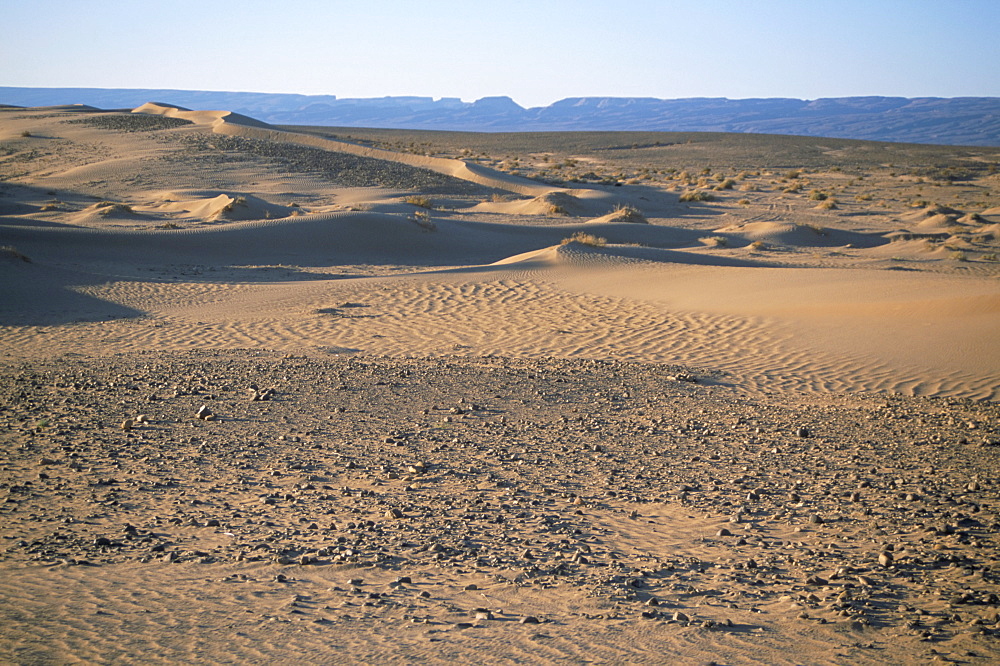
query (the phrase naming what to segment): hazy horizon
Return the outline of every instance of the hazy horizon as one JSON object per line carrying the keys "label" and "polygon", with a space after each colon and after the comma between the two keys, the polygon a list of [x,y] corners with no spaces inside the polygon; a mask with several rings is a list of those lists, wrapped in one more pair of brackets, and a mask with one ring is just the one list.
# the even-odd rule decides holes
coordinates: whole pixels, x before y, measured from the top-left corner
{"label": "hazy horizon", "polygon": [[527,109],[571,97],[729,98],[932,97],[1000,97],[1000,46],[994,37],[1000,25],[1000,4],[976,0],[945,4],[896,0],[874,3],[851,0],[802,4],[781,0],[751,6],[723,0],[708,8],[697,3],[635,1],[612,8],[591,0],[549,2],[541,6],[518,0],[499,5],[474,5],[444,0],[423,3],[383,2],[360,6],[314,0],[286,3],[275,13],[273,4],[254,0],[206,4],[185,0],[157,4],[110,2],[97,7],[69,0],[9,0],[5,10],[13,30],[0,46],[4,66],[0,85],[21,87],[136,88],[329,95],[344,99],[410,96],[471,100],[506,95]]}

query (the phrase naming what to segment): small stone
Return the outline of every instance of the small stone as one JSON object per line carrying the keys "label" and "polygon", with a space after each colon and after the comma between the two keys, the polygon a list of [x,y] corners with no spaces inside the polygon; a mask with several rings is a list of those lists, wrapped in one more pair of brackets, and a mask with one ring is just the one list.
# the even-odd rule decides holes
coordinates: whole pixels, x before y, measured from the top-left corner
{"label": "small stone", "polygon": [[479,589],[477,585],[475,584],[469,584],[462,588],[466,591],[475,591]]}
{"label": "small stone", "polygon": [[809,518],[809,524],[823,524],[824,520],[817,514],[812,514]]}
{"label": "small stone", "polygon": [[804,426],[800,426],[796,431],[796,435],[801,438],[808,438],[811,434],[808,428]]}
{"label": "small stone", "polygon": [[812,575],[805,580],[808,585],[823,586],[828,584],[827,580],[821,577],[816,575]]}
{"label": "small stone", "polygon": [[400,509],[396,508],[391,508],[385,512],[384,517],[392,519],[399,519],[404,517],[404,513]]}
{"label": "small stone", "polygon": [[732,535],[731,531],[725,528],[721,528],[716,534],[716,536],[721,537],[723,537],[732,536]]}
{"label": "small stone", "polygon": [[540,620],[534,616],[529,615],[520,618],[519,623],[522,624],[539,624]]}
{"label": "small stone", "polygon": [[680,611],[676,611],[672,616],[672,620],[678,622],[686,622],[690,621],[690,617],[686,614]]}
{"label": "small stone", "polygon": [[126,432],[132,430],[134,425],[134,421],[130,419],[125,419],[121,424],[121,429]]}
{"label": "small stone", "polygon": [[891,553],[887,552],[883,552],[879,554],[878,560],[879,564],[884,567],[890,567],[893,563],[894,559]]}
{"label": "small stone", "polygon": [[213,412],[209,409],[207,405],[202,405],[195,413],[196,418],[203,420],[208,420],[214,416]]}

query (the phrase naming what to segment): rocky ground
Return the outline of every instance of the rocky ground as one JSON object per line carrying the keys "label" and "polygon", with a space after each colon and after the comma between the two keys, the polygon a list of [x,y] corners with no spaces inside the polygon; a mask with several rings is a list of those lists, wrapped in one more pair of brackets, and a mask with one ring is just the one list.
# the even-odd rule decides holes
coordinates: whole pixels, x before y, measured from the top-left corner
{"label": "rocky ground", "polygon": [[[5,597],[0,654],[17,663],[42,663],[58,655],[43,647],[58,623],[57,603],[35,616],[16,590],[47,571],[112,571],[140,589],[172,571],[203,571],[215,585],[244,585],[283,602],[249,606],[267,620],[334,627],[362,634],[387,621],[421,626],[430,640],[506,622],[541,625],[551,636],[586,622],[584,637],[646,623],[643,632],[693,632],[736,661],[793,653],[801,637],[832,631],[835,663],[941,660],[982,664],[1000,658],[1000,498],[996,481],[1000,458],[1000,406],[992,402],[844,394],[804,399],[739,397],[727,388],[724,377],[671,366],[589,361],[454,358],[304,357],[261,351],[138,353],[7,364],[0,383],[3,461],[0,471],[0,586]],[[727,654],[727,636],[762,636],[752,655],[742,643]],[[646,662],[656,654],[616,656]],[[358,649],[358,661],[379,654]]]}

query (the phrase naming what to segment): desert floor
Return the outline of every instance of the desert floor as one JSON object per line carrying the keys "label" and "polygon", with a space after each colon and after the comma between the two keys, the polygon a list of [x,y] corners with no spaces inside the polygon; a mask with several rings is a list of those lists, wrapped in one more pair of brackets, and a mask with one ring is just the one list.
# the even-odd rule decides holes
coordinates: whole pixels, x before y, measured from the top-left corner
{"label": "desert floor", "polygon": [[272,127],[235,114],[147,105],[131,113],[72,107],[0,109],[0,413],[3,459],[0,468],[0,659],[14,663],[596,662],[601,663],[990,663],[1000,659],[1000,485],[1000,343],[1000,150],[765,136],[650,133],[478,134]]}

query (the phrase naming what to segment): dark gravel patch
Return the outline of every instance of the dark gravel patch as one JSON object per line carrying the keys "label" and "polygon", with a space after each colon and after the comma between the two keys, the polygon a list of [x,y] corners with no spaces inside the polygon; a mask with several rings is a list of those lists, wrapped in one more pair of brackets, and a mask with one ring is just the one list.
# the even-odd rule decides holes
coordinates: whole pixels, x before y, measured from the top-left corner
{"label": "dark gravel patch", "polygon": [[111,131],[117,131],[129,133],[157,131],[191,125],[190,121],[162,116],[143,114],[124,114],[115,113],[109,114],[91,115],[66,121],[70,124],[88,125]]}
{"label": "dark gravel patch", "polygon": [[412,190],[435,194],[487,196],[496,190],[432,171],[395,162],[279,142],[251,138],[211,134],[183,137],[188,149],[182,156],[171,158],[208,164],[223,164],[235,162],[263,162],[269,167],[291,172],[319,175],[337,185],[347,187],[379,187],[391,189]]}

